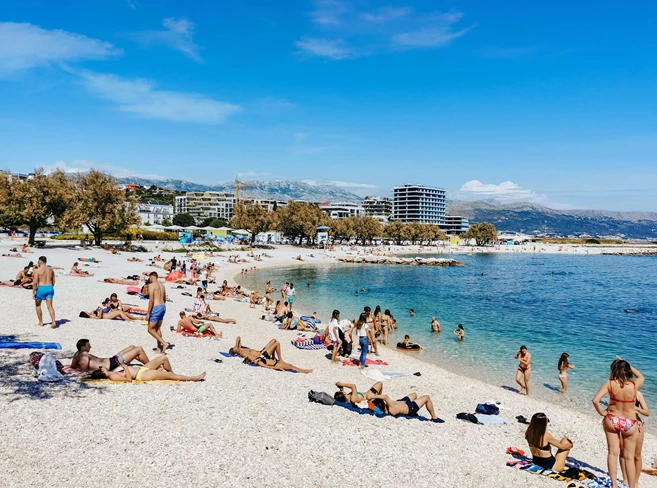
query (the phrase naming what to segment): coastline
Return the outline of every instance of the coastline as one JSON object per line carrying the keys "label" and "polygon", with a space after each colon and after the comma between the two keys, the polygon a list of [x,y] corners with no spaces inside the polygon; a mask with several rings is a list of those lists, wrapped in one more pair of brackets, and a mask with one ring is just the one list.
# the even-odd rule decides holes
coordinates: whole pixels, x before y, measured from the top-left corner
{"label": "coastline", "polygon": [[[476,379],[461,376],[388,347],[379,352],[392,371],[422,372],[422,377],[412,376],[385,381],[385,391],[395,398],[412,391],[433,396],[437,415],[447,421],[440,425],[395,419],[360,416],[337,407],[307,403],[308,390],[334,392],[336,381],[349,381],[364,389],[373,383],[355,368],[330,365],[323,352],[298,350],[289,343],[298,335],[259,320],[263,310],[232,300],[210,302],[225,317],[238,318],[238,325],[218,324],[225,337],[218,341],[181,337],[168,332],[179,310],[192,304],[193,298],[181,296],[182,290],[166,285],[172,300],[162,330],[176,345],[168,355],[176,372],[187,375],[208,371],[207,381],[176,386],[134,385],[81,386],[76,383],[43,385],[31,377],[31,367],[25,359],[30,350],[0,351],[4,366],[0,384],[5,410],[0,426],[13,434],[0,449],[0,465],[9,476],[8,486],[40,486],[45,478],[52,486],[113,481],[120,485],[147,483],[152,486],[177,486],[194,483],[200,486],[231,486],[264,483],[270,486],[332,486],[345,483],[357,486],[388,486],[409,481],[446,487],[491,485],[502,487],[533,486],[556,486],[553,480],[505,467],[507,446],[526,448],[523,438],[524,426],[515,422],[515,416],[547,412],[555,435],[569,434],[575,444],[572,456],[606,470],[606,445],[599,418],[534,398],[526,398]],[[56,330],[34,327],[34,306],[28,291],[0,288],[0,304],[15,311],[0,327],[0,334],[17,334],[21,340],[56,340],[64,346],[57,358],[71,358],[76,339],[87,336],[92,342],[92,353],[110,355],[129,344],[142,345],[150,355],[154,342],[143,326],[115,321],[84,321],[76,313],[114,291],[128,304],[136,300],[125,295],[125,287],[100,283],[96,280],[153,268],[125,261],[129,256],[146,257],[153,253],[112,255],[97,249],[87,251],[45,248],[24,259],[0,258],[8,274],[13,274],[24,261],[46,254],[54,265],[68,267],[77,256],[95,256],[104,261],[92,269],[97,278],[58,277],[55,307],[60,317],[69,321]],[[220,365],[210,360],[233,345],[238,334],[250,347],[262,347],[272,336],[280,341],[285,361],[315,370],[307,376],[246,367],[238,359],[224,358]],[[488,400],[502,401],[501,415],[514,423],[500,426],[473,425],[453,418],[459,412],[472,412],[477,403]],[[328,259],[299,262],[291,259],[301,251],[293,247],[266,251],[276,258],[247,264],[258,269],[320,264]],[[215,280],[234,280],[242,266],[225,264],[225,258],[210,258],[221,263]],[[657,438],[648,432],[644,449],[644,466],[657,456]],[[51,449],[32,451],[33,439],[46,439]],[[657,479],[643,475],[640,486],[657,487]],[[180,453],[191,453],[181,462]],[[73,444],[71,435],[83,440]]]}

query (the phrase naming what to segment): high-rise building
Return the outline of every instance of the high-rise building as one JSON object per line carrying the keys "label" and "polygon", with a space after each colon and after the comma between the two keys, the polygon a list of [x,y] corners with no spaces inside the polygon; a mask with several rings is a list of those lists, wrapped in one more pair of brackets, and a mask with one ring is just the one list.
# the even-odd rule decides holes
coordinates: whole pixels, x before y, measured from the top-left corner
{"label": "high-rise building", "polygon": [[456,234],[458,235],[465,232],[469,229],[469,220],[467,217],[459,216],[453,216],[449,215],[445,217],[445,221],[444,225],[440,225],[441,230],[448,234]]}
{"label": "high-rise building", "polygon": [[436,224],[440,226],[444,225],[446,212],[446,191],[442,189],[417,185],[405,185],[393,188],[393,212],[392,219],[406,223],[417,222],[427,224]]}
{"label": "high-rise building", "polygon": [[388,217],[392,214],[393,210],[393,203],[391,198],[387,197],[365,197],[365,198],[362,204],[363,207],[367,216],[376,216],[374,217],[384,216]]}
{"label": "high-rise building", "polygon": [[179,214],[186,213],[191,215],[198,221],[208,218],[215,218],[225,220],[229,220],[234,216],[235,196],[233,193],[221,192],[188,192],[183,196],[176,196],[174,204],[174,214]]}
{"label": "high-rise building", "polygon": [[326,204],[320,204],[319,207],[322,211],[326,212],[332,219],[345,219],[349,217],[361,217],[365,215],[365,210],[360,204],[354,203],[328,203]]}

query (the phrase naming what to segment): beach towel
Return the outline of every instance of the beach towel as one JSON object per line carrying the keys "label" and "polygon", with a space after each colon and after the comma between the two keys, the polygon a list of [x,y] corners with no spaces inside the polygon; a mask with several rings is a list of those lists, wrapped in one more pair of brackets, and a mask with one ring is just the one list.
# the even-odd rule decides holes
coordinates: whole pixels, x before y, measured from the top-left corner
{"label": "beach towel", "polygon": [[225,357],[242,357],[239,354],[233,353],[232,354],[227,352],[220,352],[221,355]]}
{"label": "beach towel", "polygon": [[0,349],[50,349],[61,350],[62,348],[59,343],[33,342],[23,342],[7,341],[5,342],[0,342]]}
{"label": "beach towel", "polygon": [[406,376],[412,376],[414,373],[398,372],[384,372],[378,369],[366,368],[367,369],[361,370],[361,374],[372,380],[377,381],[382,381],[394,378]]}
{"label": "beach towel", "polygon": [[174,282],[179,280],[184,276],[182,272],[178,271],[173,271],[166,276],[165,280],[168,282]]}
{"label": "beach towel", "polygon": [[497,415],[475,414],[475,416],[480,424],[485,425],[492,425],[511,424],[511,421],[502,417],[497,416]]}
{"label": "beach towel", "polygon": [[[388,414],[383,413],[376,407],[374,411],[372,410],[358,407],[349,403],[335,401],[334,404],[335,405],[357,413],[361,415],[366,415],[375,416],[379,418],[388,417],[398,418],[413,419],[421,421],[427,421],[431,422],[432,420],[428,418],[421,416],[414,416],[402,415],[392,416]],[[439,423],[445,422],[441,419],[438,419],[434,422]]]}
{"label": "beach towel", "polygon": [[201,334],[201,335],[194,333],[193,333],[186,331],[182,331],[180,332],[176,332],[178,333],[185,337],[190,337],[202,339],[217,340],[221,340],[219,339],[221,338],[210,335]]}
{"label": "beach towel", "polygon": [[54,382],[63,380],[64,375],[58,371],[57,365],[56,363],[58,362],[53,354],[47,353],[42,355],[40,360],[38,369],[35,371],[35,375],[39,381],[46,382]]}
{"label": "beach towel", "polygon": [[172,385],[179,385],[181,381],[175,380],[159,380],[143,381],[137,382],[135,381],[131,382],[127,382],[113,381],[107,378],[101,379],[92,379],[88,377],[83,377],[85,378],[80,378],[80,382],[86,384],[92,385],[109,384],[149,384]]}
{"label": "beach towel", "polygon": [[141,288],[138,286],[128,286],[127,289],[127,293],[133,295],[139,295],[141,292]]}
{"label": "beach towel", "polygon": [[299,320],[303,322],[306,326],[306,328],[313,330],[317,330],[317,328],[316,321],[310,316],[301,316]]}
{"label": "beach towel", "polygon": [[324,349],[327,347],[322,343],[316,343],[314,339],[315,338],[305,339],[298,338],[291,341],[292,345],[300,349],[309,350],[315,350]]}
{"label": "beach towel", "polygon": [[80,277],[85,278],[92,277],[92,275],[88,275],[70,274],[65,274],[62,276],[76,277]]}
{"label": "beach towel", "polygon": [[[184,308],[185,312],[193,314],[199,313],[193,309],[189,308]],[[211,312],[209,313],[204,314],[210,316],[218,317],[220,316],[220,312]]]}
{"label": "beach towel", "polygon": [[[342,358],[338,358],[344,366],[358,366],[360,363],[358,359],[352,358],[345,358],[347,359]],[[379,359],[374,360],[368,359],[366,361],[366,365],[371,366],[369,365],[388,366],[388,363]]]}

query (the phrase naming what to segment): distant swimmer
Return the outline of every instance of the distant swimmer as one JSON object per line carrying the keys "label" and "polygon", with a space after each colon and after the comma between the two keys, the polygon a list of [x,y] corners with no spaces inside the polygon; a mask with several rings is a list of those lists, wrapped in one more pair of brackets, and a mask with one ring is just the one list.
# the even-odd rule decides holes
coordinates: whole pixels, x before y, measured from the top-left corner
{"label": "distant swimmer", "polygon": [[415,316],[415,312],[414,309],[411,308],[410,311],[410,315],[411,317]]}
{"label": "distant swimmer", "polygon": [[458,328],[453,331],[459,341],[463,341],[465,336],[465,331],[462,325],[463,324],[458,324]]}
{"label": "distant swimmer", "polygon": [[531,355],[528,351],[525,345],[520,347],[519,352],[515,355],[515,359],[518,359],[520,361],[516,375],[516,382],[521,386],[519,393],[522,394],[524,389],[526,392],[526,396],[529,396],[529,381],[531,374]]}
{"label": "distant swimmer", "polygon": [[440,332],[441,330],[441,326],[439,322],[436,318],[435,315],[433,318],[432,316],[431,328],[432,332]]}
{"label": "distant swimmer", "polygon": [[628,313],[635,313],[638,312],[634,309],[625,309],[625,312]]}
{"label": "distant swimmer", "polygon": [[485,273],[483,272],[482,271],[481,276],[485,276]]}
{"label": "distant swimmer", "polygon": [[357,291],[355,291],[355,296],[359,296],[359,292]]}
{"label": "distant swimmer", "polygon": [[561,393],[566,393],[568,389],[568,369],[575,369],[575,366],[569,363],[569,354],[564,352],[561,356],[558,363],[559,377],[562,386]]}

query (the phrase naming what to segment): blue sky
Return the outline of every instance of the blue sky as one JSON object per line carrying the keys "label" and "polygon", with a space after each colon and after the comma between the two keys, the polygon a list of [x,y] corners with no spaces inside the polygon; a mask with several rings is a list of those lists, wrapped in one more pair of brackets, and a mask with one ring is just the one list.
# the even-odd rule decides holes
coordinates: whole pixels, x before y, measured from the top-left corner
{"label": "blue sky", "polygon": [[326,0],[213,2],[146,0],[32,1],[4,3],[0,19],[0,167],[23,172],[39,167],[74,170],[95,167],[117,175],[154,175],[211,183],[231,179],[291,179],[335,182],[361,194],[385,194],[397,183],[420,183],[444,187],[454,198],[524,200],[560,207],[657,211],[657,183],[657,6],[647,2],[631,6],[613,2],[391,2]]}

